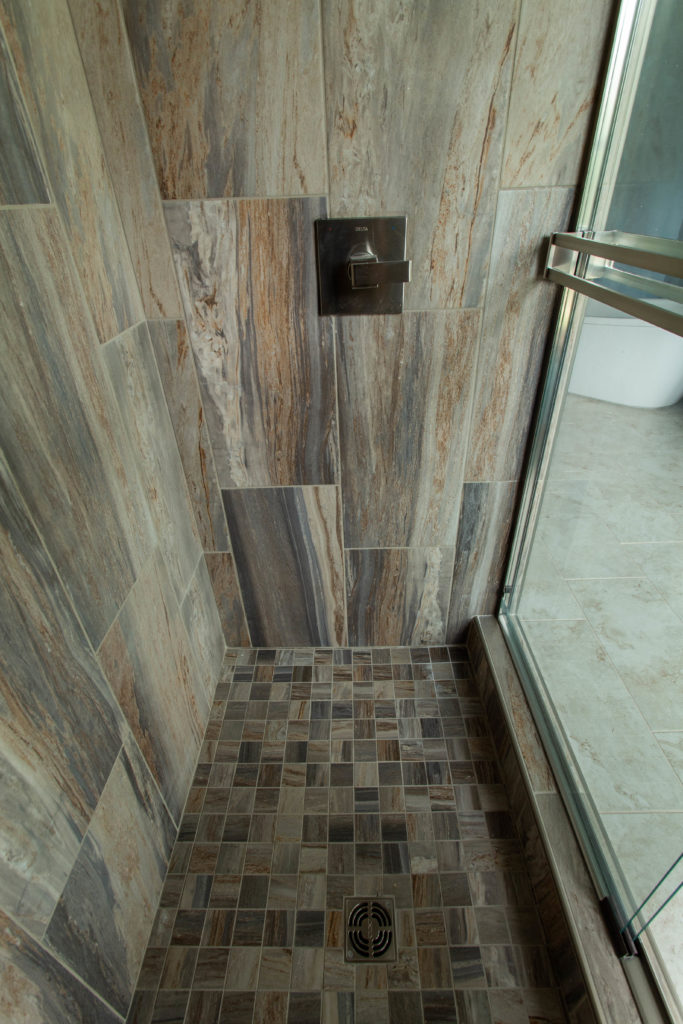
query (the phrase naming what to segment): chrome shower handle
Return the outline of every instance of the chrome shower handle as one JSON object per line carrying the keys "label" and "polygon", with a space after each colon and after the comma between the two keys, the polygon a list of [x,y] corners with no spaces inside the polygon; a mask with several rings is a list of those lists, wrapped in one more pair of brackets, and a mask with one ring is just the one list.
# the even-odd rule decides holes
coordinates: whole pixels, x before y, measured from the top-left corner
{"label": "chrome shower handle", "polygon": [[363,258],[349,259],[349,271],[352,289],[377,288],[383,285],[405,283],[410,282],[411,274],[411,260],[380,261],[375,255],[374,259]]}

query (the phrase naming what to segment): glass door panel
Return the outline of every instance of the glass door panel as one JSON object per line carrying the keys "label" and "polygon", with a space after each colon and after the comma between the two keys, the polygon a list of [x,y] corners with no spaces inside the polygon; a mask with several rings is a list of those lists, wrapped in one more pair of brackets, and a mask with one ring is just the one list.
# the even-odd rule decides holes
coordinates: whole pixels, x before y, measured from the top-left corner
{"label": "glass door panel", "polygon": [[607,897],[629,949],[647,953],[675,1016],[683,1014],[683,122],[678,111],[683,88],[683,18],[678,0],[623,3],[576,233],[553,235],[546,275],[564,288],[500,614],[501,622],[601,895]]}

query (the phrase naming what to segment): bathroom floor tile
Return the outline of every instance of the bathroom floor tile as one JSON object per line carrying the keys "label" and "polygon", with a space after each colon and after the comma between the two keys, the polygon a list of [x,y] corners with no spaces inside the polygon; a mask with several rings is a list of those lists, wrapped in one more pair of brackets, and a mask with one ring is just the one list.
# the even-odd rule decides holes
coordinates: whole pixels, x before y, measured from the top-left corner
{"label": "bathroom floor tile", "polygon": [[[472,687],[465,648],[240,651],[223,676],[191,789],[131,1012],[130,1022],[176,1021],[182,1024],[288,1024],[293,1021],[329,1024],[424,1024],[449,1021],[490,1024],[503,1012],[527,1024],[533,1007],[560,1007],[534,901],[482,708]],[[346,962],[344,900],[348,897],[394,900],[393,940],[397,956],[393,962]]]}

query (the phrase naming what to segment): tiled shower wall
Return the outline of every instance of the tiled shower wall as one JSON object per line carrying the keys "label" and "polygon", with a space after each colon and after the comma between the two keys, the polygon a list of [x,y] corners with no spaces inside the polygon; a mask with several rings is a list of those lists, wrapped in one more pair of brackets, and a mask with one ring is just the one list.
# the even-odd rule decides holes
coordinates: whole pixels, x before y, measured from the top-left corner
{"label": "tiled shower wall", "polygon": [[[198,0],[122,0],[210,436],[232,542],[208,556],[231,642],[262,646],[435,644],[460,640],[472,615],[495,610],[555,290],[538,280],[540,255],[549,232],[570,222],[608,30],[612,0],[549,3],[545,0],[292,0],[270,4]],[[317,217],[406,213],[413,273],[403,317],[319,318],[312,227]]]}
{"label": "tiled shower wall", "polygon": [[[211,450],[202,444],[199,390],[185,340],[182,309],[120,11],[115,3],[82,0],[0,0],[0,335],[2,375],[0,425],[0,1019],[9,1021],[122,1022],[132,994],[210,709],[225,645],[202,547],[225,546],[226,529],[220,494],[213,520],[202,468]],[[186,415],[179,448],[174,434]]]}

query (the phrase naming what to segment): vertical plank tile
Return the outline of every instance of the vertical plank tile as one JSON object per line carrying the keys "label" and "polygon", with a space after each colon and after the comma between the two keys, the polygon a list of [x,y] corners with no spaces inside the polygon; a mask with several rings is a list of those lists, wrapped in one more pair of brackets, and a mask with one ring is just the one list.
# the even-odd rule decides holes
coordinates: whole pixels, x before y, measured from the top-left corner
{"label": "vertical plank tile", "polygon": [[117,401],[121,418],[130,440],[130,448],[137,453],[137,461],[158,543],[162,551],[179,603],[185,593],[192,577],[200,551],[200,545],[190,504],[186,481],[151,345],[146,322],[125,332],[102,348],[102,355]]}
{"label": "vertical plank tile", "polygon": [[611,0],[579,0],[572,4],[570,17],[561,5],[536,0],[523,0],[508,119],[502,177],[503,188],[570,185],[578,183],[596,99],[611,17],[615,6]]}
{"label": "vertical plank tile", "polygon": [[142,308],[115,197],[108,174],[97,125],[66,0],[35,0],[31,4],[18,0],[4,0],[0,14],[32,123],[44,156],[53,196],[63,218],[70,244],[79,261],[79,273],[100,341],[104,342],[142,318]]}
{"label": "vertical plank tile", "polygon": [[521,471],[552,314],[559,289],[541,278],[541,262],[550,232],[567,228],[574,195],[573,189],[526,189],[500,192],[490,275],[481,335],[474,406],[465,479],[471,481],[501,481],[518,479]]}
{"label": "vertical plank tile", "polygon": [[308,487],[235,490],[223,492],[232,535],[235,559],[252,643],[257,647],[281,646],[285,643],[300,646],[342,646],[346,641],[343,566],[341,539],[341,520],[337,487]]}
{"label": "vertical plank tile", "polygon": [[474,614],[496,614],[512,528],[518,485],[514,482],[496,483],[464,483],[449,613],[447,637],[449,643],[461,643]]}
{"label": "vertical plank tile", "polygon": [[80,844],[119,749],[122,719],[60,581],[10,477],[4,457],[0,456],[0,562],[3,568],[0,592],[0,677],[3,711],[0,721],[0,835],[0,902],[30,933],[41,936],[77,856]]}
{"label": "vertical plank tile", "polygon": [[205,554],[205,558],[221,622],[226,644],[231,647],[251,646],[249,631],[242,603],[240,588],[233,556],[228,552],[210,552]]}
{"label": "vertical plank tile", "polygon": [[116,401],[101,366],[95,338],[56,211],[35,207],[2,211],[0,218],[0,334],[3,350],[3,370],[9,383],[0,406],[0,439],[12,471],[94,647],[98,645],[124,599],[151,546],[153,527],[136,469],[137,458],[123,432]]}
{"label": "vertical plank tile", "polygon": [[317,285],[313,235],[313,220],[326,214],[324,199],[296,199],[166,203],[165,210],[221,487],[263,486],[336,483],[336,439],[333,342],[330,320],[317,314]]}
{"label": "vertical plank tile", "polygon": [[338,318],[337,332],[338,385],[345,542],[348,547],[386,547],[454,545],[456,539],[480,316],[478,310],[443,313],[407,314],[402,317]]}
{"label": "vertical plank tile", "polygon": [[145,312],[148,317],[177,317],[182,315],[182,306],[177,286],[144,116],[141,106],[124,23],[118,0],[98,0],[97,5],[85,0],[68,0],[69,6],[109,171]]}
{"label": "vertical plank tile", "polygon": [[216,473],[212,448],[198,384],[186,326],[184,320],[172,321],[155,320],[147,322],[170,416],[184,471],[199,536],[204,551],[227,551],[230,547],[223,505]]}
{"label": "vertical plank tile", "polygon": [[124,10],[161,190],[164,199],[186,199],[231,196],[287,196],[326,192],[326,177],[319,5],[317,0],[290,0],[285,4],[246,3],[241,0],[173,0],[162,8],[153,0],[124,0]]}
{"label": "vertical plank tile", "polygon": [[454,552],[452,547],[435,548],[381,549],[346,550],[346,579],[350,646],[395,646],[444,643]]}
{"label": "vertical plank tile", "polygon": [[135,743],[127,743],[113,768],[67,884],[46,933],[47,942],[94,990],[124,1016],[132,996],[159,898],[175,834],[175,828]]}
{"label": "vertical plank tile", "polygon": [[478,306],[482,301],[495,211],[496,191],[500,169],[518,5],[517,0],[487,0],[478,4],[443,3],[438,0],[424,0],[419,5],[391,0],[360,5],[348,0],[325,0],[323,16],[331,207],[334,216],[364,216],[401,212],[409,217],[408,252],[413,261],[413,280],[406,290],[406,308],[415,309]]}
{"label": "vertical plank tile", "polygon": [[0,205],[8,205],[32,203],[49,203],[50,199],[44,172],[22,95],[16,77],[3,31],[0,26]]}
{"label": "vertical plank tile", "polygon": [[225,650],[225,643],[222,626],[212,586],[204,556],[200,555],[196,568],[180,608],[194,662],[198,685],[202,688],[207,702],[211,705]]}
{"label": "vertical plank tile", "polygon": [[201,680],[164,562],[157,552],[145,568],[100,647],[99,658],[106,676],[171,813],[178,822],[210,708],[210,698]]}

